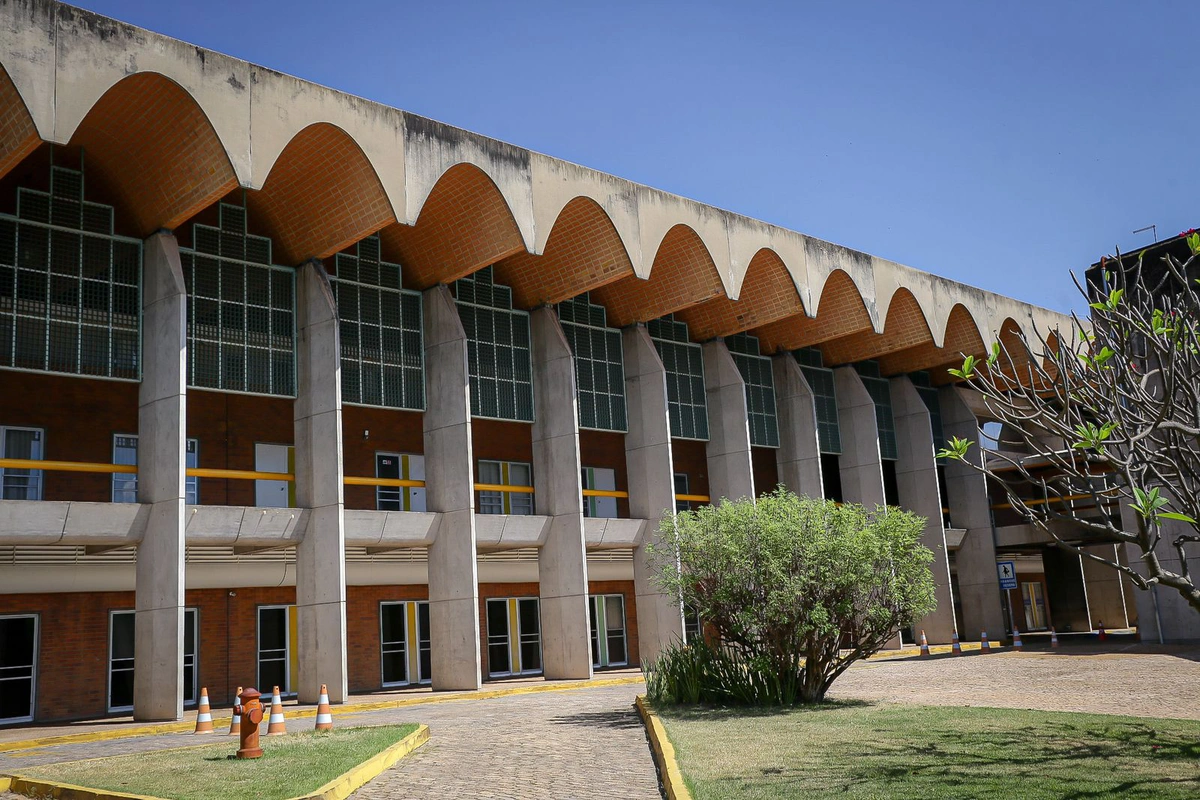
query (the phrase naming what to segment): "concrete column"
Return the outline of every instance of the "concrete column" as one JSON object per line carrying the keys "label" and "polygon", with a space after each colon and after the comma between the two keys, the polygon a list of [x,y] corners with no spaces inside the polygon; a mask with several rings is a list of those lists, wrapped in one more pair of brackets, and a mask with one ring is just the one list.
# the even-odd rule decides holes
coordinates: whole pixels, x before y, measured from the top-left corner
{"label": "concrete column", "polygon": [[875,404],[857,372],[850,366],[834,369],[834,377],[839,416],[842,450],[839,463],[844,501],[862,504],[868,508],[885,505],[885,494]]}
{"label": "concrete column", "polygon": [[776,396],[780,443],[777,453],[778,474],[780,482],[792,492],[814,498],[823,498],[823,484],[815,402],[815,398],[799,364],[791,353],[782,353],[771,358]]}
{"label": "concrete column", "polygon": [[898,495],[901,506],[927,518],[921,543],[934,553],[934,560],[930,565],[934,579],[937,608],[914,625],[916,632],[924,630],[930,643],[949,643],[956,628],[948,559],[930,411],[907,375],[891,379],[890,386],[894,422],[896,429],[898,457],[896,465]]}
{"label": "concrete column", "polygon": [[469,690],[479,688],[481,680],[479,617],[469,376],[467,362],[467,339],[450,289],[442,284],[425,291],[423,298],[427,400],[423,417],[427,510],[440,513],[436,538],[428,550],[428,585],[430,605],[433,686],[434,690]]}
{"label": "concrete column", "polygon": [[138,548],[136,561],[134,716],[136,720],[173,720],[183,718],[184,561],[186,430],[186,291],[177,242],[170,232],[162,231],[145,240],[143,253],[142,342],[142,380],[139,388],[138,501],[150,507],[145,535]]}
{"label": "concrete column", "polygon": [[[1121,574],[1115,569],[1088,558],[1081,558],[1084,587],[1092,627],[1096,627],[1101,621],[1108,630],[1129,627],[1129,615],[1126,607]],[[1083,548],[1115,563],[1118,559],[1117,547],[1112,543]]]}
{"label": "concrete column", "polygon": [[317,703],[321,684],[327,684],[331,703],[344,703],[348,694],[345,550],[339,328],[336,306],[328,276],[320,262],[305,262],[297,271],[297,395],[294,405],[296,503],[309,511],[306,533],[296,549],[296,604],[298,624],[298,648],[299,700],[303,703]]}
{"label": "concrete column", "polygon": [[710,498],[715,502],[723,498],[734,500],[755,497],[747,402],[744,381],[723,340],[712,340],[702,346],[709,431],[709,440],[706,446]]}
{"label": "concrete column", "polygon": [[[945,467],[946,489],[952,525],[966,531],[956,557],[957,574],[962,610],[964,638],[975,639],[985,630],[996,639],[1005,628],[997,568],[991,512],[986,478],[970,466],[950,459]],[[947,440],[957,436],[975,442],[967,456],[979,463],[982,454],[978,445],[981,435],[976,417],[959,393],[960,388],[950,386],[941,388],[939,395],[943,432]]]}
{"label": "concrete column", "polygon": [[624,329],[622,335],[628,418],[628,432],[625,438],[631,517],[647,520],[647,526],[634,553],[634,576],[641,665],[646,665],[654,661],[664,647],[673,641],[682,641],[683,632],[682,608],[677,599],[661,591],[655,578],[657,570],[648,551],[648,546],[659,541],[658,526],[665,513],[674,513],[674,479],[665,370],[645,326],[639,326]]}
{"label": "concrete column", "polygon": [[535,498],[537,514],[551,517],[550,529],[538,554],[539,591],[544,672],[546,679],[588,679],[593,675],[590,648],[587,567],[583,525],[582,488],[574,359],[553,308],[542,307],[531,313],[533,348],[533,378],[537,413],[532,430],[533,469],[538,489]]}

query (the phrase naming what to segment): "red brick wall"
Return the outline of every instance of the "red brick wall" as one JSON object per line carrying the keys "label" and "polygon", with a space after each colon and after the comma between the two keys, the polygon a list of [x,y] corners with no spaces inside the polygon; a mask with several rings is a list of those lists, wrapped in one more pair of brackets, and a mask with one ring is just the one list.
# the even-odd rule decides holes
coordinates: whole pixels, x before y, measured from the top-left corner
{"label": "red brick wall", "polygon": [[752,447],[752,464],[755,492],[760,496],[774,491],[779,481],[778,476],[776,449],[763,447]]}
{"label": "red brick wall", "polygon": [[[528,423],[511,422],[477,418],[473,418],[471,424],[472,443],[473,455],[476,462],[473,466],[478,483],[478,460],[491,460],[524,462],[532,465],[532,425]],[[533,472],[533,482],[535,489],[539,482],[539,476]],[[476,493],[476,511],[480,510]]]}
{"label": "red brick wall", "polygon": [[[618,490],[628,491],[628,480],[624,438],[625,434],[590,430],[580,430],[580,458],[582,467],[606,468],[615,470],[615,482]],[[627,498],[617,498],[618,517],[625,518],[630,517],[629,504]]]}
{"label": "red brick wall", "polygon": [[686,473],[688,477],[689,494],[700,495],[709,495],[709,488],[707,468],[706,442],[677,439],[672,439],[672,456],[675,473]]}
{"label": "red brick wall", "polygon": [[[292,445],[294,438],[293,403],[292,399],[216,392],[189,389],[187,404],[187,436],[199,440],[199,465],[203,468],[255,470],[255,443],[263,443]],[[202,478],[200,482],[200,500],[203,504],[251,506],[255,504],[255,482],[251,480],[230,480]]]}
{"label": "red brick wall", "polygon": [[[348,476],[375,477],[375,457],[377,452],[423,454],[423,414],[416,412],[357,406],[344,406],[342,415],[343,423],[344,475]],[[354,509],[376,509],[375,486],[345,486],[345,506]],[[369,437],[364,439],[364,431],[369,431]]]}

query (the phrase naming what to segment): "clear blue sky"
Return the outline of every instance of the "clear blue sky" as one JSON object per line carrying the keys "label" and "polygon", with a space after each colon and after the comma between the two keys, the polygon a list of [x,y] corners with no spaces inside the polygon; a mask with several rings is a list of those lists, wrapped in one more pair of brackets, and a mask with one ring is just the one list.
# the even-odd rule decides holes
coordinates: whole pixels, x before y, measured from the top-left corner
{"label": "clear blue sky", "polygon": [[1023,2],[983,3],[542,2],[241,0],[79,0],[93,10],[322,84],[985,288],[1061,310],[1081,306],[1067,276],[1118,246],[1126,250],[1153,240],[1130,231],[1155,222],[1161,239],[1200,224],[1197,196],[1200,70],[1193,40],[1200,27],[1200,3]]}

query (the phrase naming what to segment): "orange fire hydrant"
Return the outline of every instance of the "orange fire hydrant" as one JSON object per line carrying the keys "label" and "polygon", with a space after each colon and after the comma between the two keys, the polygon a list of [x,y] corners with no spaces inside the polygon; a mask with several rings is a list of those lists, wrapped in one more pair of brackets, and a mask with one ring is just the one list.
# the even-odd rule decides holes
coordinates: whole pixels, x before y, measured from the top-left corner
{"label": "orange fire hydrant", "polygon": [[234,707],[233,713],[241,717],[240,736],[240,747],[236,754],[239,759],[251,759],[258,758],[263,755],[263,751],[259,745],[259,727],[263,717],[263,707],[260,700],[261,694],[255,688],[246,688],[239,697],[239,704]]}

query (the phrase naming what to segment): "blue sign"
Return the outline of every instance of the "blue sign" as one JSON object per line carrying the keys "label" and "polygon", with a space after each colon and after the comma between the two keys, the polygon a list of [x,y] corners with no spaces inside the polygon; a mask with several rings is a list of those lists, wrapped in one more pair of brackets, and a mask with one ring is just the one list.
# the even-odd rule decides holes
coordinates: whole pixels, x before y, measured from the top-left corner
{"label": "blue sign", "polygon": [[1014,561],[998,561],[997,567],[1001,590],[1007,590],[1016,589],[1018,586]]}

